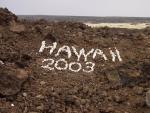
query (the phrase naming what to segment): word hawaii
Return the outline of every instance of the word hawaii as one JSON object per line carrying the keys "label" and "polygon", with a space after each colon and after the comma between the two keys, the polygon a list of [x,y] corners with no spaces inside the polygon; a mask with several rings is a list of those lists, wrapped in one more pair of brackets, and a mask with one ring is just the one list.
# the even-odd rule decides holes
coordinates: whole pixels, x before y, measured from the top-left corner
{"label": "word hawaii", "polygon": [[[106,55],[105,55],[101,49],[95,49],[93,48],[88,51],[85,50],[85,48],[81,48],[80,50],[77,50],[76,47],[72,46],[70,47],[66,45],[64,45],[58,48],[57,46],[58,46],[57,42],[52,43],[51,45],[47,45],[46,42],[47,41],[42,41],[40,49],[39,48],[39,53],[43,53],[45,49],[48,49],[49,53],[48,53],[51,57],[52,53],[54,57],[61,57],[62,52],[63,53],[66,53],[68,59],[69,59],[73,56],[71,55],[75,55],[77,59],[75,59],[75,61],[68,63],[66,59],[62,58],[59,58],[59,59],[55,61],[53,58],[43,59],[42,63],[43,63],[41,67],[45,69],[52,70],[56,69],[61,71],[64,70],[69,70],[73,72],[77,72],[81,71],[89,73],[89,72],[93,72],[95,67],[95,63],[88,61],[88,57],[92,57],[93,61],[96,57],[101,57],[103,60],[108,61],[108,59]],[[119,50],[118,50],[115,46],[114,51],[110,48],[109,47],[109,52],[111,56],[112,59],[110,60],[115,63],[117,58],[119,62],[122,62],[122,58],[121,58]],[[83,63],[81,66],[80,60],[81,62],[81,57],[85,63],[85,64],[83,67]],[[55,54],[54,52],[55,50]],[[82,68],[84,67],[84,69]]]}

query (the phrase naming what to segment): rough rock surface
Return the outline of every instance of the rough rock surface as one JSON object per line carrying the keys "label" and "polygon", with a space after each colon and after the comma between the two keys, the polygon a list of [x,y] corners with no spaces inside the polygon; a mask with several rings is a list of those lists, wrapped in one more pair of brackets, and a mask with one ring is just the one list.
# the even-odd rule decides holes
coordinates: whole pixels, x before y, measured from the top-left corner
{"label": "rough rock surface", "polygon": [[8,25],[11,23],[9,22],[16,21],[17,21],[17,16],[16,16],[12,13],[6,8],[0,8],[0,25]]}
{"label": "rough rock surface", "polygon": [[26,80],[28,78],[28,74],[27,71],[20,69],[14,69],[11,67],[7,68],[9,67],[1,66],[0,71],[0,95],[4,96],[8,96],[17,94],[21,89],[22,85]]}

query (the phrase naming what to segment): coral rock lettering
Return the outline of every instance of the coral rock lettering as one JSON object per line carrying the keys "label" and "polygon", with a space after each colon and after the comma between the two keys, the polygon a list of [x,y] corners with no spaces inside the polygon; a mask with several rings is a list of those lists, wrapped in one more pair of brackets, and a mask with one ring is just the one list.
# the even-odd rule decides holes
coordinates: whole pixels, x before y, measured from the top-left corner
{"label": "coral rock lettering", "polygon": [[[73,46],[69,47],[71,46],[64,45],[60,47],[60,44],[59,47],[57,42],[54,42],[51,44],[46,43],[46,41],[42,41],[41,46],[39,50],[39,53],[43,53],[46,50],[48,50],[48,54],[50,57],[54,56],[52,57],[58,58],[58,60],[54,60],[54,58],[49,58],[45,59],[45,57],[42,62],[42,66],[41,67],[45,69],[52,70],[58,70],[62,71],[67,70],[74,72],[77,72],[82,71],[88,73],[93,72],[95,67],[95,63],[90,61],[89,62],[89,58],[96,59],[97,57],[101,57],[104,61],[109,61],[110,59],[108,59],[108,58],[101,49],[95,49],[93,48],[87,51],[85,48],[82,48],[80,49]],[[117,61],[122,62],[122,59],[119,51],[115,46],[114,49],[109,48],[109,53],[111,57],[111,60],[112,62],[116,62]],[[75,61],[69,62],[67,60],[67,59],[71,59],[72,56],[74,60]],[[66,53],[64,54],[68,57],[66,58],[62,58],[62,53]],[[75,60],[73,56],[77,57],[76,58]],[[84,64],[82,63],[81,65],[81,59]]]}

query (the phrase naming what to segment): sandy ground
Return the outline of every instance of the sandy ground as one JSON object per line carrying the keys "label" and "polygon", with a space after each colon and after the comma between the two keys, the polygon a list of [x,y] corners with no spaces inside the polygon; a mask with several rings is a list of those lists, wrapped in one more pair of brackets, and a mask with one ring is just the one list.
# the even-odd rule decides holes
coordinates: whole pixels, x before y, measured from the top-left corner
{"label": "sandy ground", "polygon": [[107,27],[105,26],[112,28],[123,28],[136,29],[143,29],[150,26],[150,23],[139,23],[135,24],[131,23],[101,23],[97,24],[89,23],[84,23],[87,25],[93,27]]}

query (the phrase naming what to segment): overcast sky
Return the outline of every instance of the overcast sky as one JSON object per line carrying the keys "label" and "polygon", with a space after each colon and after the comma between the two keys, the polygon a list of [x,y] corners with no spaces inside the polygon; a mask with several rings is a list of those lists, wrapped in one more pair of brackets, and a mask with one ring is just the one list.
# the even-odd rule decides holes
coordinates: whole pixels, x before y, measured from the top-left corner
{"label": "overcast sky", "polygon": [[10,10],[16,14],[21,15],[63,15],[82,16],[121,16],[140,17],[150,17],[150,0],[0,0],[0,7],[6,7]]}

